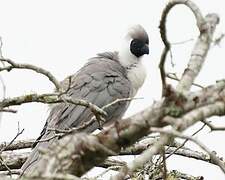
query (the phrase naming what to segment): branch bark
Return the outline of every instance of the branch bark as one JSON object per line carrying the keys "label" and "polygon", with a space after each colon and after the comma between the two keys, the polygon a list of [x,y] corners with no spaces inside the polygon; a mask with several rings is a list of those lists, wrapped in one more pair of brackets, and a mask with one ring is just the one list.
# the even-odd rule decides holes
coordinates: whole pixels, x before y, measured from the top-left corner
{"label": "branch bark", "polygon": [[[201,16],[201,12],[198,8],[193,2],[185,0],[173,0],[168,3],[163,12],[160,23],[160,31],[162,39],[164,43],[165,47],[162,54],[160,62],[160,66],[161,75],[163,86],[163,96],[168,96],[168,92],[170,92],[166,83],[165,79],[166,75],[164,67],[166,56],[170,48],[170,44],[167,39],[166,32],[166,18],[169,12],[174,6],[178,4],[182,4],[187,5],[191,9],[195,16],[197,21],[197,25],[199,29],[200,33],[199,37],[194,47],[188,66],[185,70],[183,74],[181,79],[176,88],[176,92],[183,94],[189,91],[194,81],[201,69],[204,62],[209,49],[216,26],[219,22],[219,17],[215,14],[208,14],[204,19],[202,15]],[[152,157],[161,151],[165,145],[169,142],[173,140],[173,135],[165,135],[163,134],[158,142],[157,142],[149,149],[145,151],[138,157],[126,166],[125,165],[118,174],[111,179],[116,180],[122,180],[127,174],[131,175],[136,169],[143,166],[147,162],[151,161]],[[175,129],[179,129],[180,132],[184,130],[195,123],[197,119],[193,119],[190,116],[190,121],[186,121],[180,122],[183,129],[176,125],[175,124]],[[218,106],[222,106],[225,104],[223,103]],[[222,111],[224,111],[224,107],[222,107]],[[203,117],[197,116],[201,119]],[[221,164],[217,164],[221,167]],[[201,110],[197,112],[202,112]]]}

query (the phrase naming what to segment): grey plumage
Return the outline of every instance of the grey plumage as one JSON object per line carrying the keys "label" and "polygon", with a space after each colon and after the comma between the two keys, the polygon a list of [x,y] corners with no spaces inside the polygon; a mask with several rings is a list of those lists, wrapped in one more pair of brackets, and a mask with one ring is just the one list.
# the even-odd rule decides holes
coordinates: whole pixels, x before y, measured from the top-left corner
{"label": "grey plumage", "polygon": [[[141,56],[148,53],[148,36],[144,29],[140,26],[138,26],[133,28],[125,38],[129,45],[121,51],[117,52],[108,52],[99,54],[95,57],[88,60],[88,61],[78,72],[71,76],[71,81],[70,88],[67,92],[68,96],[74,99],[82,99],[92,103],[100,107],[102,107],[112,102],[117,99],[133,97],[144,81],[145,77],[145,73],[139,55]],[[49,116],[38,140],[48,139],[54,135],[54,131],[49,131],[48,128],[62,129],[62,130],[74,127],[77,127],[85,122],[89,121],[93,116],[93,114],[90,109],[83,106],[66,103],[62,103],[53,106]],[[56,140],[56,138],[49,141],[41,142],[36,142],[30,156],[29,157],[22,167],[22,170],[25,174],[30,173],[35,169],[35,164],[37,164],[39,159],[39,153],[38,149],[42,149],[47,147]],[[106,109],[107,117],[105,118],[107,123],[120,119],[123,115],[128,107],[129,103],[128,100],[115,104]],[[86,132],[89,133],[99,128],[98,122],[95,122],[83,130]],[[60,83],[64,89],[67,89],[69,84],[69,77]],[[135,46],[131,46],[130,40],[135,39],[136,43]],[[131,48],[136,54],[131,54]]]}
{"label": "grey plumage", "polygon": [[[76,73],[76,75],[72,77],[71,87],[66,95],[68,95],[73,98],[86,100],[100,107],[102,107],[117,99],[130,97],[130,95],[132,92],[131,84],[127,77],[126,73],[126,69],[119,64],[118,59],[117,53],[106,53],[104,54],[100,54],[97,57],[90,59],[88,63]],[[92,118],[93,114],[88,108],[82,106],[63,103],[54,106],[51,111],[44,128],[38,140],[42,139],[46,139],[53,136],[53,131],[47,131],[47,128],[65,129],[79,126],[80,124],[88,121]],[[106,118],[107,122],[121,118],[128,106],[128,102],[121,102],[118,104],[116,104],[106,109],[108,115]],[[30,171],[34,164],[38,155],[38,148],[46,147],[52,142],[42,142],[36,143],[31,155],[22,168],[24,170],[30,167]],[[87,132],[91,132],[99,127],[98,122],[96,122],[84,130]],[[68,78],[62,82],[62,83],[66,89],[68,82]]]}

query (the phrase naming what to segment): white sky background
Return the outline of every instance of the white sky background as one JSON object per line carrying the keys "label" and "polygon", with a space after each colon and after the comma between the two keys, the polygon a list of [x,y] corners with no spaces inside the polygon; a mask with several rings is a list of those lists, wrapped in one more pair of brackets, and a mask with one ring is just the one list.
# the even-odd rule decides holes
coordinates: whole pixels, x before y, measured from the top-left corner
{"label": "white sky background", "polygon": [[[32,0],[22,0],[18,1],[8,0],[0,0],[0,35],[3,39],[4,44],[2,49],[4,58],[9,58],[19,63],[30,63],[44,68],[50,71],[60,80],[77,71],[86,61],[89,58],[100,52],[118,49],[124,34],[129,26],[135,24],[139,24],[143,25],[149,34],[150,40],[150,55],[143,59],[148,71],[148,78],[145,83],[143,88],[138,92],[137,97],[144,97],[144,99],[134,101],[128,110],[127,115],[131,115],[149,105],[155,100],[159,100],[161,93],[161,85],[158,67],[160,57],[163,46],[159,35],[159,31],[158,27],[162,9],[168,1],[164,0],[122,0],[97,0],[93,1],[81,0],[40,0],[36,1]],[[14,137],[17,131],[17,123],[20,122],[20,128],[26,128],[20,139],[35,138],[39,135],[48,114],[48,105],[33,103],[14,108],[18,110],[18,114],[3,114],[0,131],[0,141],[9,141]],[[7,97],[13,97],[35,92],[41,93],[48,92],[52,92],[53,88],[52,84],[43,76],[29,71],[19,70],[14,70],[10,72],[0,72],[6,84]],[[195,24],[195,20],[190,10],[181,5],[173,9],[169,16],[168,25],[168,36],[171,42],[178,42],[190,39],[196,40],[198,35],[198,31]],[[225,65],[224,58],[225,54],[224,47],[225,45],[223,41],[220,46],[211,47],[206,62],[196,82],[202,85],[208,85],[216,82],[214,81],[225,77]],[[168,160],[169,170],[176,169],[195,175],[203,175],[207,179],[213,179],[222,180],[224,177],[219,168],[197,161],[184,161],[188,159],[175,157]],[[176,65],[173,69],[171,66],[170,59],[168,57],[167,70],[181,74],[188,61],[193,46],[194,40],[183,44],[172,46],[173,60]],[[202,0],[195,0],[195,2],[200,8],[203,14],[214,12],[218,13],[221,18],[220,24],[217,28],[216,37],[225,31],[225,2],[221,0],[208,1]],[[221,155],[225,157],[225,143],[221,142],[225,134],[225,132],[209,133],[209,128],[205,130],[198,135],[199,139]],[[221,121],[224,117],[215,119],[216,123],[222,125]],[[201,126],[197,125],[195,129]]]}

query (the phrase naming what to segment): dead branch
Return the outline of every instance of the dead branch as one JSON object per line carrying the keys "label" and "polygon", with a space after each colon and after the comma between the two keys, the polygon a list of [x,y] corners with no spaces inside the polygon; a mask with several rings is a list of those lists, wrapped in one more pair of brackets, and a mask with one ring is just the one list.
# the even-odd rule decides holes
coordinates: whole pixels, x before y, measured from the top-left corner
{"label": "dead branch", "polygon": [[71,104],[84,106],[91,109],[90,110],[95,114],[93,115],[99,114],[105,116],[106,114],[102,109],[91,103],[84,100],[76,99],[72,99],[71,97],[65,96],[63,98],[58,96],[58,94],[55,93],[51,94],[42,94],[40,95],[36,94],[32,94],[5,99],[0,102],[0,108],[3,108],[16,105],[19,105],[32,102],[37,102],[47,104],[64,103],[64,102],[71,103]]}
{"label": "dead branch", "polygon": [[[164,68],[166,56],[170,48],[170,44],[167,39],[166,34],[166,26],[165,24],[167,15],[172,8],[173,7],[178,4],[183,4],[190,8],[194,14],[196,18],[198,27],[200,32],[200,35],[198,39],[192,52],[191,58],[189,62],[188,66],[185,70],[179,83],[176,89],[177,93],[184,93],[190,90],[192,84],[200,71],[203,64],[211,43],[213,34],[217,24],[219,23],[219,17],[215,14],[208,14],[204,19],[198,7],[191,1],[183,0],[171,0],[168,4],[163,11],[160,23],[160,31],[162,39],[164,43],[165,47],[162,54],[160,63],[159,68],[160,66],[161,75],[163,86],[163,95],[167,97],[168,91],[167,85],[165,79],[166,74]],[[131,175],[136,169],[143,166],[147,162],[152,159],[153,156],[161,151],[167,142],[174,140],[172,135],[168,136],[162,135],[159,141],[155,143],[153,147],[145,151],[138,157],[126,166],[121,169],[120,173],[113,177],[113,180],[122,180],[127,174]],[[180,123],[185,127],[185,129],[194,123],[198,119],[192,120],[188,126],[186,121]],[[218,104],[213,107],[222,105],[221,111],[224,111],[223,103],[219,105]],[[179,131],[185,130],[176,126],[176,127],[175,129],[179,129]],[[221,167],[221,164],[217,164],[217,165]],[[197,117],[201,119],[200,115]]]}
{"label": "dead branch", "polygon": [[212,131],[225,131],[225,127],[217,127],[212,124],[208,121],[206,120],[202,120],[203,123],[208,126],[211,130]]}
{"label": "dead branch", "polygon": [[[175,73],[168,73],[167,72],[166,77],[179,82],[180,80],[176,75]],[[195,83],[194,83],[191,85],[198,87],[202,89],[205,88],[203,86]]]}
{"label": "dead branch", "polygon": [[[76,173],[77,176],[82,174],[92,167],[106,159],[110,154],[104,150],[100,149],[104,146],[114,151],[115,152],[119,152],[120,148],[128,146],[137,140],[141,137],[149,133],[149,127],[159,126],[158,127],[163,125],[161,120],[164,115],[163,100],[155,103],[152,107],[147,108],[141,112],[122,121],[119,121],[114,124],[108,129],[102,131],[99,135],[95,136],[82,134],[70,135],[63,138],[53,145],[49,151],[50,154],[46,153],[43,154],[43,157],[39,164],[35,169],[40,171],[44,173],[46,171],[39,167],[43,163],[47,163],[45,162],[51,160],[54,162],[51,171],[54,171],[55,168],[60,166],[60,159],[56,160],[55,158],[56,154],[61,155],[66,159],[62,154],[71,154],[71,156],[80,157],[73,160],[73,164],[79,164],[79,167],[72,167],[72,165],[67,167],[63,166],[68,170],[62,170],[71,173]],[[213,115],[222,115],[224,112],[224,102],[218,102],[215,104],[216,101],[221,100],[221,96],[225,87],[225,81],[220,81],[215,85],[209,87],[196,93],[189,94],[184,104],[184,113],[189,112],[182,117],[170,122],[171,123],[178,122],[177,127],[179,127],[179,130],[185,129],[189,127],[202,119],[209,117]],[[167,139],[163,141],[163,144],[159,139],[160,144],[158,148],[155,148],[155,152],[157,153],[161,147],[169,141]],[[211,92],[214,91],[212,98],[208,99],[207,93]],[[198,95],[199,101],[195,101],[192,99]],[[82,155],[79,150],[82,146]],[[82,163],[78,160],[84,158]],[[164,121],[168,121],[168,117]],[[59,148],[61,147],[68,147],[66,148]],[[91,156],[84,156],[88,154]],[[73,145],[72,147],[68,145]],[[71,142],[68,144],[67,142]],[[71,159],[67,159],[68,161]]]}
{"label": "dead branch", "polygon": [[[177,147],[177,149],[173,150],[175,151],[171,153],[165,158],[167,159],[173,155],[175,152],[176,154],[176,150],[177,151],[185,146],[185,145],[188,141],[188,139],[186,139],[182,144]],[[205,123],[203,126],[191,135],[192,137],[199,133],[205,126]]]}
{"label": "dead branch", "polygon": [[224,39],[225,33],[222,33],[219,37],[215,38],[214,42],[214,46],[215,45],[219,46],[222,40]]}
{"label": "dead branch", "polygon": [[225,163],[220,160],[221,159],[217,157],[213,151],[209,150],[205,145],[196,139],[195,139],[192,137],[185,135],[184,135],[177,131],[173,129],[169,130],[166,130],[158,128],[151,128],[151,131],[156,132],[161,132],[159,133],[170,135],[184,139],[186,139],[191,141],[195,143],[196,144],[206,152],[209,154],[210,158],[214,163],[215,164],[219,166],[224,173],[225,173]]}
{"label": "dead branch", "polygon": [[0,60],[1,62],[5,62],[9,64],[8,66],[0,67],[0,71],[10,71],[14,69],[24,69],[31,70],[38,73],[42,74],[48,78],[54,85],[57,91],[61,92],[61,88],[60,84],[56,78],[48,71],[40,67],[35,66],[30,64],[20,64],[16,63],[13,61],[9,59],[7,59],[1,58]]}
{"label": "dead branch", "polygon": [[[177,155],[185,157],[203,161],[212,164],[216,165],[214,161],[212,160],[208,154],[201,152],[192,150],[188,148],[184,147],[177,149],[177,145],[176,147],[167,147],[165,153],[170,155],[171,154]],[[8,167],[12,170],[19,169],[26,160],[30,153],[31,152],[18,152],[6,151],[2,153],[2,158],[6,163]],[[119,155],[138,155],[153,145],[151,144],[147,144],[139,143],[135,145],[121,151]],[[106,159],[103,163],[96,165],[99,167],[107,168],[111,167],[115,167],[118,171],[118,167],[124,166],[126,164],[125,162],[112,159]],[[0,171],[4,171],[7,170],[5,166],[4,165],[0,165]],[[222,157],[220,157],[220,158],[222,162]]]}
{"label": "dead branch", "polygon": [[18,131],[18,133],[16,135],[6,146],[1,148],[0,151],[0,156],[1,154],[1,153],[7,149],[9,149],[9,148],[18,137],[19,136],[23,133],[24,129],[20,130],[22,131]]}
{"label": "dead branch", "polygon": [[162,95],[164,95],[166,90],[166,86],[167,86],[166,80],[165,63],[167,55],[171,47],[171,43],[169,41],[167,37],[166,22],[168,14],[172,8],[176,5],[180,4],[184,4],[185,5],[191,9],[195,16],[197,21],[197,25],[201,33],[201,30],[202,26],[205,22],[200,10],[199,9],[192,1],[182,0],[172,0],[174,1],[170,1],[164,9],[162,13],[159,27],[160,31],[161,38],[164,44],[164,48],[160,59],[159,67],[161,75],[162,85]]}
{"label": "dead branch", "polygon": [[23,149],[27,148],[31,148],[33,143],[35,142],[35,139],[30,139],[32,140],[25,140],[15,141],[10,144],[9,142],[4,142],[0,143],[0,150],[1,152],[3,148],[3,151],[9,151]]}
{"label": "dead branch", "polygon": [[194,177],[194,176],[186,174],[187,173],[183,173],[176,170],[171,171],[168,175],[168,178],[171,179],[175,179],[173,178],[178,179],[194,180],[204,180],[203,176]]}

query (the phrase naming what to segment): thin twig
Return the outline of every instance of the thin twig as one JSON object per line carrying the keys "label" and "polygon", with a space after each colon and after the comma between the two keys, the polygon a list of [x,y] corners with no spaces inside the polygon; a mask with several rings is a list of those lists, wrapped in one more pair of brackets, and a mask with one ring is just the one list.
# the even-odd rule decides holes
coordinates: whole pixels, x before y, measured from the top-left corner
{"label": "thin twig", "polygon": [[44,139],[36,140],[35,143],[40,142],[47,142],[55,138],[59,138],[63,136],[65,134],[59,133],[57,134],[55,134],[50,137]]}
{"label": "thin twig", "polygon": [[[179,82],[180,80],[176,75],[175,73],[167,73],[166,76],[167,77],[171,79]],[[196,83],[191,84],[202,89],[204,88],[204,87]]]}
{"label": "thin twig", "polygon": [[185,44],[185,43],[195,40],[192,38],[190,39],[178,42],[174,42],[170,44],[172,45],[176,45]]}
{"label": "thin twig", "polygon": [[[89,121],[82,123],[78,127],[74,127],[69,129],[64,129],[48,128],[47,130],[51,131],[55,131],[57,133],[62,133],[67,134],[75,132],[81,131],[91,125],[96,121],[96,117],[94,117],[89,120]],[[112,106],[118,103],[122,102],[135,100],[140,99],[144,99],[142,98],[120,98],[122,99],[117,99],[114,101],[106,105],[101,108],[103,111]]]}
{"label": "thin twig", "polygon": [[[177,152],[177,151],[183,147],[184,147],[184,146],[188,141],[188,140],[187,138],[184,142],[171,153],[167,156],[166,155],[166,159],[167,159]],[[199,133],[205,126],[205,123],[203,126],[191,135],[192,137]]]}
{"label": "thin twig", "polygon": [[177,131],[173,129],[169,130],[165,130],[161,128],[151,128],[151,131],[154,132],[158,132],[164,134],[175,136],[183,139],[189,140],[195,143],[196,144],[202,149],[209,154],[209,155],[212,160],[213,161],[219,166],[224,173],[225,173],[225,164],[216,156],[214,152],[208,149],[208,147],[206,147],[203,143],[202,144],[199,140],[195,139],[192,137],[185,135],[184,135]]}
{"label": "thin twig", "polygon": [[1,164],[5,167],[11,177],[12,173],[11,170],[8,166],[4,161],[0,155],[0,164]]}
{"label": "thin twig", "polygon": [[215,38],[214,42],[214,46],[215,45],[219,46],[221,42],[224,38],[225,37],[225,33],[222,33],[219,37]]}
{"label": "thin twig", "polygon": [[103,111],[104,110],[118,103],[127,101],[131,101],[135,100],[144,99],[143,97],[134,97],[132,98],[123,98],[117,99],[110,103],[102,107]]}
{"label": "thin twig", "polygon": [[167,171],[168,173],[166,162],[165,150],[165,146],[162,151],[162,155],[163,167],[163,179],[166,180],[167,178]]}
{"label": "thin twig", "polygon": [[6,149],[9,147],[10,147],[10,146],[18,137],[20,135],[24,132],[24,129],[20,130],[22,131],[18,131],[18,132],[14,138],[10,141],[8,145],[4,147],[0,150],[0,154]]}
{"label": "thin twig", "polygon": [[225,129],[225,127],[217,127],[213,125],[209,122],[206,120],[202,120],[203,123],[208,126],[211,130],[212,131],[224,131]]}

